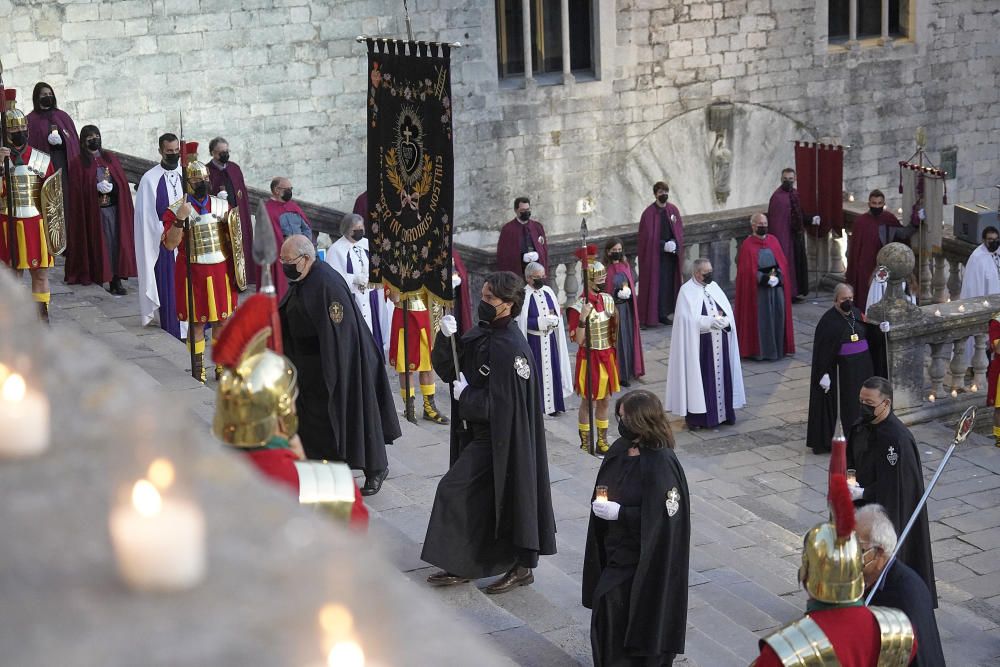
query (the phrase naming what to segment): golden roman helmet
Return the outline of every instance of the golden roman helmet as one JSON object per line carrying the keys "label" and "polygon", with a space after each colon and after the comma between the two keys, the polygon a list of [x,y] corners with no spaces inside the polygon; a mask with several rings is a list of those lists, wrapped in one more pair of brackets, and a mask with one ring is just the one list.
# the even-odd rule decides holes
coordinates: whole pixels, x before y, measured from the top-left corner
{"label": "golden roman helmet", "polygon": [[4,89],[4,125],[8,133],[9,132],[27,131],[27,122],[26,117],[22,111],[16,108],[16,89]]}
{"label": "golden roman helmet", "polygon": [[576,257],[582,262],[586,259],[587,265],[587,278],[590,289],[596,289],[596,286],[604,283],[606,279],[606,267],[597,258],[597,245],[590,244],[585,247],[578,248],[575,252]]}
{"label": "golden roman helmet", "polygon": [[196,142],[185,142],[182,148],[182,152],[184,157],[184,175],[187,186],[187,190],[188,194],[193,194],[193,187],[194,183],[204,180],[209,180],[209,174],[206,165],[198,160],[198,150],[199,144]]}
{"label": "golden roman helmet", "polygon": [[298,394],[296,368],[286,357],[267,349],[267,341],[271,334],[270,319],[272,305],[269,297],[258,293],[236,310],[223,329],[218,341],[213,346],[213,360],[224,368],[218,385],[213,430],[216,436],[228,444],[239,447],[251,448],[265,445],[279,430],[288,437],[296,434],[298,423],[294,405]]}
{"label": "golden roman helmet", "polygon": [[830,604],[857,602],[864,592],[862,553],[854,531],[855,518],[853,505],[845,476],[841,474],[833,474],[830,483],[830,504],[831,520],[814,526],[805,536],[801,564],[799,571],[799,580],[813,599]]}

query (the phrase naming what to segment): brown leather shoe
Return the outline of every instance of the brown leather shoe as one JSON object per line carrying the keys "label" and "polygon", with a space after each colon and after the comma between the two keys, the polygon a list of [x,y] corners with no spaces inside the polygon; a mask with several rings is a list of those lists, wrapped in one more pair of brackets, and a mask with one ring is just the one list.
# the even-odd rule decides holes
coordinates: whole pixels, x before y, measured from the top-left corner
{"label": "brown leather shoe", "polygon": [[440,587],[468,583],[470,580],[449,573],[443,570],[441,570],[427,577],[427,582],[432,585]]}
{"label": "brown leather shoe", "polygon": [[531,569],[519,566],[515,566],[499,579],[485,588],[485,593],[490,594],[501,594],[509,591],[517,587],[531,584],[534,580],[533,573]]}

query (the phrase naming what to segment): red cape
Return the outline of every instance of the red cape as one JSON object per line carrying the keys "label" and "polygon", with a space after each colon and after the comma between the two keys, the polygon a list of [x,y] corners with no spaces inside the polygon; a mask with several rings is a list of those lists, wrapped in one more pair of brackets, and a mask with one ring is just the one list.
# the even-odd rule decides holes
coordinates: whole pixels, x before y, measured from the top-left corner
{"label": "red cape", "polygon": [[529,230],[539,257],[538,261],[548,273],[548,248],[543,226],[537,221],[533,219],[523,224],[516,219],[512,219],[504,225],[501,229],[497,247],[497,270],[512,272],[523,279],[524,273],[524,267],[522,257],[524,253],[523,246],[523,229],[526,224]]}
{"label": "red cape", "polygon": [[901,227],[899,220],[885,209],[877,219],[867,212],[856,218],[851,229],[850,241],[848,245],[848,259],[845,277],[846,281],[854,290],[854,302],[860,309],[865,310],[871,277],[876,267],[877,255],[882,246],[879,233],[880,226]]}
{"label": "red cape", "polygon": [[[642,326],[659,326],[659,275],[660,257],[663,252],[660,229],[659,208],[654,202],[645,209],[640,219],[638,239],[638,251],[639,273],[643,279],[641,288],[637,295],[636,303],[637,319]],[[666,208],[668,218],[672,215],[676,219],[670,223],[677,245],[677,268],[675,274],[675,298],[682,285],[682,275],[684,258],[683,222],[678,208],[668,201]]]}
{"label": "red cape", "polygon": [[[996,398],[998,378],[1000,380],[1000,355],[993,354],[988,367],[987,380],[988,378],[988,398],[987,406],[994,407]],[[993,349],[996,341],[1000,340],[1000,323],[995,318],[990,320],[988,328],[988,339],[987,344],[989,349]]]}
{"label": "red cape", "polygon": [[762,239],[754,234],[746,238],[741,245],[738,253],[735,303],[736,325],[741,357],[756,356],[760,351],[758,321],[758,252],[765,247],[771,249],[776,259],[784,282],[785,320],[785,333],[784,340],[785,354],[794,354],[795,350],[791,302],[791,288],[787,279],[789,272],[786,258],[776,237],[769,234]]}
{"label": "red cape", "polygon": [[[248,256],[253,247],[253,220],[251,216],[249,199],[243,174],[238,164],[229,161],[225,170],[232,182],[235,192],[230,193],[227,189],[227,194],[235,194],[237,202],[243,237],[243,247]],[[214,161],[210,161],[206,164],[209,174],[211,194],[217,194],[227,187],[225,182],[224,171],[215,165]]]}
{"label": "red cape", "polygon": [[[267,213],[272,226],[279,252],[284,239],[279,220],[282,213],[287,212],[294,212],[300,215],[311,228],[311,222],[295,201],[285,202],[272,199],[268,199],[265,203]],[[279,304],[287,291],[287,281],[282,269],[279,257],[272,265],[272,278],[275,286],[277,299]],[[261,285],[261,271],[259,266],[255,266],[255,282],[259,292]]]}
{"label": "red cape", "polygon": [[134,212],[132,195],[128,180],[115,153],[102,149],[100,161],[108,168],[117,193],[118,257],[118,266],[111,266],[111,255],[105,243],[98,200],[99,193],[96,188],[98,160],[91,160],[87,164],[83,157],[78,157],[70,163],[69,170],[71,189],[75,194],[71,201],[74,210],[71,216],[67,216],[67,233],[71,240],[67,247],[65,283],[73,284],[109,283],[115,276],[126,278],[137,277],[134,236]]}
{"label": "red cape", "polygon": [[368,204],[367,191],[363,191],[356,199],[353,208],[353,213],[360,215],[365,219],[366,225],[368,222]]}
{"label": "red cape", "polygon": [[[609,292],[615,283],[614,279],[616,275],[621,274],[626,277],[626,282],[633,296],[632,301],[634,315],[636,299],[635,300],[636,291],[635,284],[629,264],[622,262],[613,262],[607,266],[606,284]],[[633,345],[634,353],[633,366],[635,377],[640,377],[645,374],[644,367],[644,360],[639,325],[637,321],[633,323]]]}
{"label": "red cape", "polygon": [[457,251],[453,246],[452,255],[456,271],[461,279],[461,284],[458,290],[458,296],[461,302],[461,308],[457,315],[460,331],[465,332],[470,330],[472,326],[472,320],[471,309],[472,303],[470,299],[469,280],[468,272]]}

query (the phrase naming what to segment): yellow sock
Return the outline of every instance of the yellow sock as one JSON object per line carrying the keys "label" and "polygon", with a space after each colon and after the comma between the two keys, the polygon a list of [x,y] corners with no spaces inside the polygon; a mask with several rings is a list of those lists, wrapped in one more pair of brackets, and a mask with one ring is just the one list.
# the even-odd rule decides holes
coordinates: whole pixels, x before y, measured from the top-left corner
{"label": "yellow sock", "polygon": [[583,423],[578,425],[579,427],[579,431],[589,433],[590,429],[589,423]]}
{"label": "yellow sock", "polygon": [[1000,426],[993,426],[993,433],[995,437],[1000,438]]}
{"label": "yellow sock", "polygon": [[51,295],[50,292],[38,293],[32,292],[32,298],[34,302],[49,304]]}
{"label": "yellow sock", "polygon": [[414,389],[411,385],[408,394],[405,388],[400,388],[400,394],[405,401],[409,396],[411,399],[414,395]]}
{"label": "yellow sock", "polygon": [[423,396],[427,397],[430,396],[434,396],[435,392],[435,384],[420,384],[420,390]]}
{"label": "yellow sock", "polygon": [[192,338],[189,340],[194,340],[193,344],[194,348],[194,351],[196,354],[205,352],[206,344],[204,339],[200,340],[195,340]]}
{"label": "yellow sock", "polygon": [[596,419],[595,422],[598,429],[607,429],[609,426],[609,420],[605,419],[604,420],[600,419]]}

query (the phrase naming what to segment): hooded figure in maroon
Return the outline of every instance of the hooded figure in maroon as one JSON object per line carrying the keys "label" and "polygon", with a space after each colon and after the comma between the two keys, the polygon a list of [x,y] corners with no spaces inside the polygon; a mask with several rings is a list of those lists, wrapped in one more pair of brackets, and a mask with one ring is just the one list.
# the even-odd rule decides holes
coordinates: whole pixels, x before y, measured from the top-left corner
{"label": "hooded figure in maroon", "polygon": [[671,323],[678,292],[682,284],[682,274],[684,259],[683,221],[677,207],[668,202],[669,186],[663,182],[658,182],[652,186],[656,200],[646,208],[640,219],[638,241],[639,281],[639,292],[636,301],[638,322],[642,326],[654,326]]}
{"label": "hooded figure in maroon", "polygon": [[242,171],[238,164],[230,161],[229,145],[226,139],[222,137],[214,137],[209,144],[209,149],[213,159],[207,164],[210,183],[210,194],[226,193],[226,198],[231,208],[238,209],[241,224],[243,247],[248,249],[253,247],[253,221],[251,217],[249,198]]}
{"label": "hooded figure in maroon", "polygon": [[522,277],[529,262],[536,262],[542,265],[548,275],[548,253],[545,232],[540,222],[531,218],[531,208],[530,199],[524,196],[515,198],[514,209],[517,216],[505,224],[501,229],[497,247],[497,270],[511,272]]}
{"label": "hooded figure in maroon", "polygon": [[768,219],[763,213],[759,213],[753,216],[751,223],[754,233],[742,242],[738,253],[735,304],[737,334],[741,357],[751,357],[757,359],[775,360],[795,352],[791,304],[792,290],[788,283],[789,270],[788,263],[778,239],[768,233]]}
{"label": "hooded figure in maroon", "polygon": [[109,283],[109,291],[117,295],[124,295],[127,291],[120,281],[137,275],[134,235],[134,207],[129,182],[116,155],[102,146],[100,130],[96,126],[88,125],[82,128],[79,141],[83,149],[70,165],[70,180],[75,195],[73,202],[76,208],[72,213],[75,242],[66,250],[66,283],[71,284]]}

